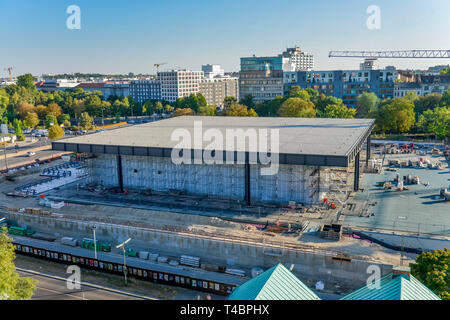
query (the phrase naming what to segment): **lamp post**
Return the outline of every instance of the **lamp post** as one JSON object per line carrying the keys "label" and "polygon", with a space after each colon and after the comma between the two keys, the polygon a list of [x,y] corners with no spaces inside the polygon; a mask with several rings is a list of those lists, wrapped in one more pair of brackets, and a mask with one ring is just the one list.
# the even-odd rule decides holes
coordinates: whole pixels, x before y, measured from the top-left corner
{"label": "lamp post", "polygon": [[93,226],[94,243],[94,254],[96,261],[97,259],[97,247],[96,234],[95,230],[96,232],[96,225]]}
{"label": "lamp post", "polygon": [[131,242],[131,238],[128,238],[127,240],[115,247],[118,249],[122,248],[123,252],[123,263],[124,277],[125,285],[127,285],[127,276],[126,259],[125,250],[125,246],[130,240]]}
{"label": "lamp post", "polygon": [[4,147],[4,158],[5,162],[6,172],[8,171],[7,156],[6,143],[6,135],[4,135],[3,143]]}

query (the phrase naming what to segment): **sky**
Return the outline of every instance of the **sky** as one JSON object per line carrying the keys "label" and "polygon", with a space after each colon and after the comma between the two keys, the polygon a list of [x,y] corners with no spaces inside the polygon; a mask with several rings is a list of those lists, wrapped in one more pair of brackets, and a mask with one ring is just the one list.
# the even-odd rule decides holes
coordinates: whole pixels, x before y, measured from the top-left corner
{"label": "sky", "polygon": [[[40,75],[44,73],[71,73],[75,72],[94,73],[155,73],[154,63],[167,62],[161,69],[186,68],[199,71],[202,64],[220,64],[227,71],[239,71],[240,57],[256,55],[261,56],[277,55],[287,47],[297,45],[305,51],[315,55],[315,70],[346,69],[357,69],[361,60],[356,58],[328,58],[329,50],[400,50],[423,49],[450,49],[450,0],[444,0],[219,0],[26,0],[0,0],[0,78],[7,75],[3,68],[12,66],[14,75],[29,73]],[[436,64],[450,64],[450,59],[383,59],[376,62],[380,66],[393,65],[399,68],[418,68],[425,69]],[[66,22],[70,15],[66,11],[69,5],[77,5],[81,12],[81,29],[68,30]],[[371,4],[380,7],[380,29],[369,29],[366,24],[370,15],[366,11]]]}

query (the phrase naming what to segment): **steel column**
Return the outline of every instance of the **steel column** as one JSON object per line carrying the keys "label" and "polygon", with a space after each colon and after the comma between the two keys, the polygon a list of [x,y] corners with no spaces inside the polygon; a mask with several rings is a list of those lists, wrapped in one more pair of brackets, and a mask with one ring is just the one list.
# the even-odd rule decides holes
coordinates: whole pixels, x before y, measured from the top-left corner
{"label": "steel column", "polygon": [[358,152],[355,158],[355,165],[354,182],[354,191],[358,191],[359,189],[360,168],[360,152]]}
{"label": "steel column", "polygon": [[122,160],[121,155],[117,155],[117,167],[118,183],[120,192],[124,193],[123,192],[123,181],[122,164]]}

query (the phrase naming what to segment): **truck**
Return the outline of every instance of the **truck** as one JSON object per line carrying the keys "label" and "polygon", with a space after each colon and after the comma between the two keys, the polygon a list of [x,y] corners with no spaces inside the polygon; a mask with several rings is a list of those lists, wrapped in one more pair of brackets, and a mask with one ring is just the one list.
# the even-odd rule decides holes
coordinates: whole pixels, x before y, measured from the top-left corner
{"label": "truck", "polygon": [[74,238],[68,237],[62,237],[61,240],[61,244],[69,246],[76,247],[78,244],[78,240]]}

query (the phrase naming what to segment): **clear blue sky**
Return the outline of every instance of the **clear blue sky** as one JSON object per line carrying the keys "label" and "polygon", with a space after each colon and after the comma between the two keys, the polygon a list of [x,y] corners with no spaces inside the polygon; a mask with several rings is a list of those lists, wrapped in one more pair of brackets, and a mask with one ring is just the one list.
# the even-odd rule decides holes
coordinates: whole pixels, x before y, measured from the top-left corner
{"label": "clear blue sky", "polygon": [[[155,73],[153,64],[157,62],[170,62],[165,68],[185,67],[198,70],[205,63],[221,64],[227,71],[239,71],[239,57],[253,55],[276,55],[286,47],[296,44],[316,56],[316,70],[358,68],[360,59],[328,59],[329,50],[391,50],[414,49],[450,49],[450,0],[281,0],[105,0],[0,0],[0,76],[6,76],[3,67],[14,66],[14,74],[29,72],[34,74],[72,72],[133,73]],[[431,65],[449,63],[449,60],[380,60],[380,66],[393,64],[402,68],[426,67]],[[66,25],[66,8],[73,3],[81,8],[81,30],[67,30]],[[381,8],[381,30],[370,30],[366,28],[366,8],[373,3]]]}

